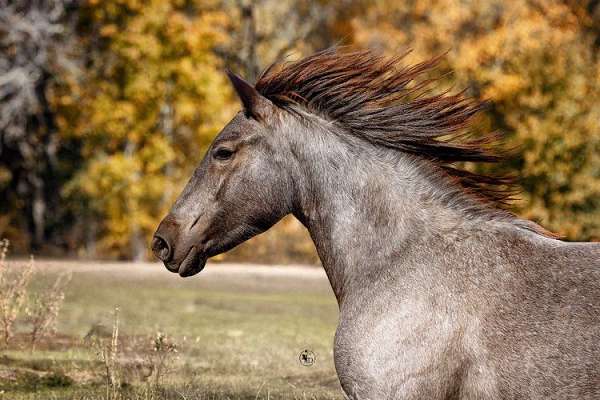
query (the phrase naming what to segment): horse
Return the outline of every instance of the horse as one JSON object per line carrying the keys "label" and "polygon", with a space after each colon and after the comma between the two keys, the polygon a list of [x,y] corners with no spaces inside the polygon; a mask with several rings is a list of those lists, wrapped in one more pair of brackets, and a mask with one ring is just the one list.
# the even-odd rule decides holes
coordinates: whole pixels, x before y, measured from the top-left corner
{"label": "horse", "polygon": [[499,134],[478,132],[476,121],[486,103],[463,93],[440,91],[431,76],[439,64],[440,57],[406,66],[403,55],[390,57],[375,51],[331,48],[296,61],[276,62],[253,85],[231,71],[226,71],[243,108],[219,133],[166,217],[161,222],[152,241],[153,252],[169,270],[187,278],[201,271],[208,258],[224,252],[269,228],[289,213],[296,217],[309,232],[338,303],[339,319],[334,341],[334,363],[345,397],[358,400],[407,399],[600,399],[600,243],[567,243],[535,223],[519,218],[506,207],[514,197],[513,178],[473,172],[465,166],[498,162],[506,157]]}

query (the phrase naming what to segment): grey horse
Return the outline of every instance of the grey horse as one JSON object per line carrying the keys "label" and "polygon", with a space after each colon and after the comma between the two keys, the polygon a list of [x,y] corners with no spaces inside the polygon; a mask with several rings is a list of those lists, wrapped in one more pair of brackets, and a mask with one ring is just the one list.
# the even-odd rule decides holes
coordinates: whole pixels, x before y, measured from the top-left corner
{"label": "grey horse", "polygon": [[473,173],[461,168],[462,162],[495,162],[502,158],[495,135],[473,135],[473,119],[484,105],[462,94],[432,93],[430,74],[439,59],[404,67],[401,56],[389,58],[373,52],[333,48],[298,61],[273,64],[253,86],[230,72],[229,77],[244,107],[218,135],[171,210],[158,227],[151,248],[168,269],[186,278],[201,271],[208,258],[223,252],[264,231],[291,212],[308,229],[339,305],[339,322],[334,343],[335,366],[346,397],[353,399],[600,399],[600,243],[565,243],[535,223],[518,218],[503,207],[513,194],[510,179]]}

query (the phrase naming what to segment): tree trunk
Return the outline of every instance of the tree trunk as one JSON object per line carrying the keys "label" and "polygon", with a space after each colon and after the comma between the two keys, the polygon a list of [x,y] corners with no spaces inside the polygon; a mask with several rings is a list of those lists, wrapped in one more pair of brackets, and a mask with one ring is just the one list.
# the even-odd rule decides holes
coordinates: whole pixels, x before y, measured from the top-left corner
{"label": "tree trunk", "polygon": [[260,68],[258,63],[257,50],[257,42],[258,38],[257,33],[255,13],[253,1],[246,4],[240,2],[240,12],[242,20],[241,26],[242,28],[244,45],[243,43],[242,60],[246,73],[246,78],[251,82],[255,82],[260,72]]}
{"label": "tree trunk", "polygon": [[33,184],[32,214],[33,230],[33,246],[34,250],[40,249],[44,243],[45,236],[46,208],[46,201],[44,193],[44,182],[39,176],[35,176]]}

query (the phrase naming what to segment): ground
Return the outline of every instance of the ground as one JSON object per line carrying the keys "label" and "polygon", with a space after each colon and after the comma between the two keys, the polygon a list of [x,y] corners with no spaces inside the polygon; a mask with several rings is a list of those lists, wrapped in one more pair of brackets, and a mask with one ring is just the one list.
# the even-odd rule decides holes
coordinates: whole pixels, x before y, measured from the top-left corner
{"label": "ground", "polygon": [[[36,262],[37,275],[33,286],[67,269],[73,273],[59,318],[56,336],[43,342],[33,351],[27,350],[25,332],[19,333],[9,348],[0,353],[0,399],[100,399],[111,398],[246,399],[342,399],[341,392],[333,364],[332,348],[337,316],[337,306],[323,270],[315,267],[280,267],[210,264],[198,275],[184,280],[157,264],[57,262]],[[150,394],[145,361],[154,356],[153,345],[157,332],[166,332],[169,341],[176,344],[178,352],[167,355],[169,368],[157,389]],[[119,308],[119,348],[113,367],[121,381],[117,393],[107,391],[105,365],[101,361],[100,348],[110,341],[115,306]],[[300,362],[300,354],[305,350],[315,357],[313,364]],[[93,345],[92,338],[99,338],[103,345]]]}

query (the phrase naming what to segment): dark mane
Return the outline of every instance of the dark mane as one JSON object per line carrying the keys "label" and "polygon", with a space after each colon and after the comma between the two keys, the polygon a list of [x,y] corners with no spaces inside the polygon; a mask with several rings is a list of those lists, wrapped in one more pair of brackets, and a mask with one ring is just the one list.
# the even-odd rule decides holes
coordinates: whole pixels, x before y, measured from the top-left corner
{"label": "dark mane", "polygon": [[463,93],[453,94],[446,92],[431,94],[433,80],[425,77],[439,63],[440,57],[411,66],[404,66],[400,63],[406,54],[389,58],[368,50],[351,52],[344,48],[332,48],[295,62],[275,63],[263,73],[256,84],[256,89],[279,107],[292,110],[298,106],[334,121],[346,131],[376,144],[427,158],[440,167],[459,186],[480,200],[503,207],[508,204],[516,192],[514,181],[511,177],[490,176],[471,172],[456,166],[456,162],[479,162],[494,163],[503,159],[503,154],[498,148],[499,135],[493,133],[474,138],[469,128],[474,117],[485,107],[485,103],[466,97]]}

